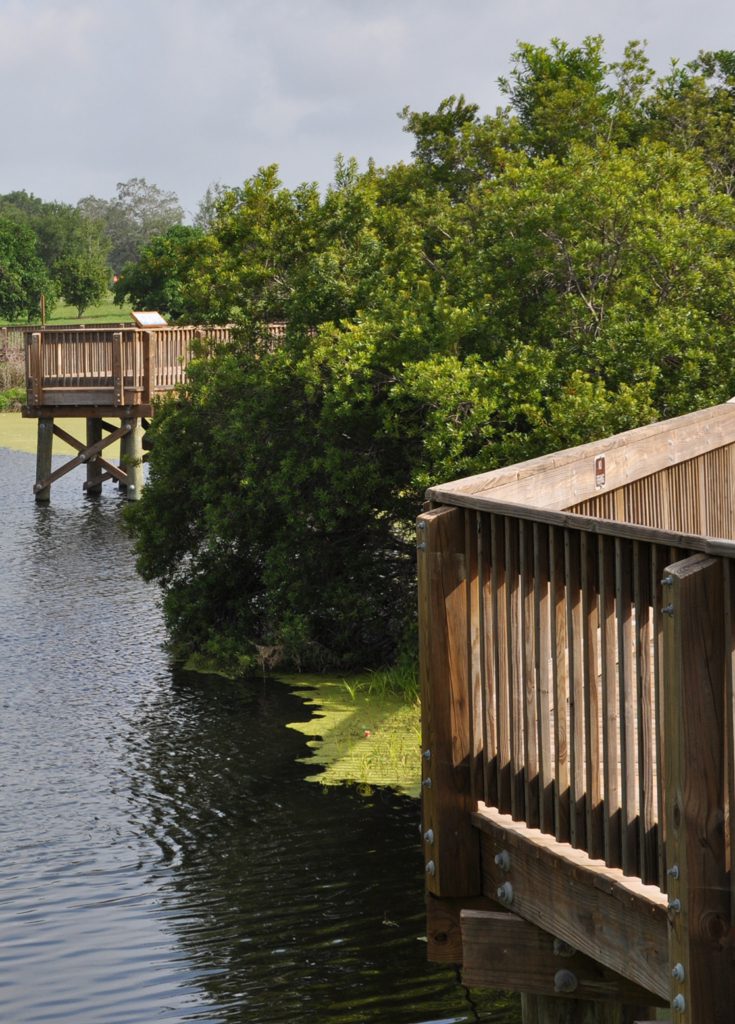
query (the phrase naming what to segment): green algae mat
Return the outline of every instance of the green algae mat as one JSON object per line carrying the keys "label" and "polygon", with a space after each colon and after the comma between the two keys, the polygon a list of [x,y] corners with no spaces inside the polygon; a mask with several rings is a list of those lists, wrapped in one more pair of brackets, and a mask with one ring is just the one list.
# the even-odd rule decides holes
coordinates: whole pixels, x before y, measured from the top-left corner
{"label": "green algae mat", "polygon": [[376,694],[370,691],[369,677],[361,677],[356,680],[294,675],[280,676],[314,711],[309,722],[290,723],[289,727],[305,735],[312,754],[301,761],[318,769],[308,780],[326,785],[351,782],[365,786],[387,786],[415,797],[420,793],[420,711],[417,703],[407,704],[401,696],[390,693]]}

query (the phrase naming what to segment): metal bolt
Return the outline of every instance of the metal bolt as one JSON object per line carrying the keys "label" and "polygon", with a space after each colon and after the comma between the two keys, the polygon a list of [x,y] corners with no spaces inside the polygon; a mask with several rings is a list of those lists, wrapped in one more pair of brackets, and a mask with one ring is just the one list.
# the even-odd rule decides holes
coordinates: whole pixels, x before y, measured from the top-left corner
{"label": "metal bolt", "polygon": [[678,880],[680,876],[680,870],[678,865],[674,864],[667,870],[667,875],[673,879]]}
{"label": "metal bolt", "polygon": [[680,899],[676,898],[668,901],[668,910],[674,913],[679,913],[681,910],[681,904]]}
{"label": "metal bolt", "polygon": [[432,785],[432,781],[430,777],[426,777],[422,782],[422,786],[428,789],[430,789]]}
{"label": "metal bolt", "polygon": [[506,849],[496,854],[494,859],[497,866],[501,868],[502,871],[507,872],[510,870],[511,862],[510,854]]}
{"label": "metal bolt", "polygon": [[506,882],[497,889],[497,897],[500,902],[506,905],[511,905],[513,901],[513,889],[510,882]]}
{"label": "metal bolt", "polygon": [[672,1004],[672,1009],[679,1013],[684,1013],[686,1008],[686,1001],[683,995],[679,994],[673,999]]}
{"label": "metal bolt", "polygon": [[685,969],[682,963],[677,963],[672,970],[672,976],[676,981],[683,982],[685,979]]}
{"label": "metal bolt", "polygon": [[425,521],[419,521],[417,524],[417,528],[420,530],[425,530],[426,526],[426,525]]}
{"label": "metal bolt", "polygon": [[576,975],[571,971],[564,969],[557,971],[554,977],[554,988],[557,993],[565,994],[574,992],[578,987],[578,980]]}
{"label": "metal bolt", "polygon": [[430,749],[427,749],[423,751],[423,755],[424,760],[429,761],[431,758],[431,753]]}
{"label": "metal bolt", "polygon": [[661,609],[662,614],[673,616],[674,612],[674,607],[671,603]]}
{"label": "metal bolt", "polygon": [[436,868],[434,860],[430,860],[430,861],[426,863],[425,870],[427,875],[431,876],[435,876],[436,872]]}
{"label": "metal bolt", "polygon": [[426,548],[426,543],[424,542],[420,542],[422,543],[417,544],[417,550],[425,550]]}
{"label": "metal bolt", "polygon": [[433,829],[428,829],[424,834],[424,839],[428,844],[433,844],[434,840],[434,834]]}
{"label": "metal bolt", "polygon": [[673,576],[668,575],[663,577],[660,581],[662,585],[667,586],[672,585],[673,581]]}
{"label": "metal bolt", "polygon": [[570,957],[575,955],[577,951],[574,947],[560,939],[554,938],[553,949],[554,955],[562,957]]}

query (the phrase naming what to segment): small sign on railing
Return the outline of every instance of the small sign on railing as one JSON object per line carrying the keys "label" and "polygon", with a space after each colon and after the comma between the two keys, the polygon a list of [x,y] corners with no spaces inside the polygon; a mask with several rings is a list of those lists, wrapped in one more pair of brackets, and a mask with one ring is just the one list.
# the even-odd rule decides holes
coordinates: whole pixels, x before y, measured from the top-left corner
{"label": "small sign on railing", "polygon": [[141,328],[162,327],[169,326],[160,313],[153,311],[146,311],[138,312],[132,311],[131,315],[136,325]]}
{"label": "small sign on railing", "polygon": [[601,488],[605,486],[606,478],[606,471],[605,456],[601,455],[595,457],[594,463],[595,469],[595,484],[596,488]]}

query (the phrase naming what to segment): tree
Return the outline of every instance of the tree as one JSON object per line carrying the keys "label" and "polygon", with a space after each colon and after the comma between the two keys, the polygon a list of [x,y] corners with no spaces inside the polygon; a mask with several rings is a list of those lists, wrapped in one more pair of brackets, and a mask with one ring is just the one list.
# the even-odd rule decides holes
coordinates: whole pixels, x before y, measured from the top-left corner
{"label": "tree", "polygon": [[[199,648],[247,661],[258,642],[277,646],[304,667],[371,665],[388,662],[409,638],[413,617],[414,542],[412,525],[427,484],[487,469],[725,399],[735,392],[735,355],[731,343],[735,313],[735,202],[711,158],[716,145],[684,145],[678,129],[668,132],[664,85],[650,82],[645,57],[634,44],[619,67],[604,63],[601,45],[592,39],[576,50],[555,42],[550,52],[520,48],[508,111],[483,119],[472,105],[450,97],[434,116],[406,116],[418,134],[413,164],[359,171],[354,163],[338,161],[334,182],[322,197],[310,185],[287,191],[271,167],[222,197],[208,243],[191,273],[200,303],[240,322],[239,341],[192,365],[186,390],[162,406],[154,421],[150,480],[142,501],[129,511],[142,573],[161,583],[174,648]],[[706,96],[699,122],[711,129],[723,115],[720,77],[710,82],[697,73]],[[268,343],[267,322],[285,318],[287,335],[275,351]]]}
{"label": "tree", "polygon": [[67,204],[46,202],[23,191],[0,196],[0,213],[30,228],[35,237],[37,253],[55,287],[47,294],[47,312],[55,294],[62,296],[66,301],[77,306],[80,315],[89,304],[100,299],[106,293],[109,277],[107,266],[107,246],[98,225],[84,218],[77,209]]}
{"label": "tree", "polygon": [[190,280],[202,254],[205,236],[200,228],[178,225],[171,228],[164,234],[153,238],[141,251],[139,261],[125,265],[114,287],[115,301],[122,306],[128,299],[136,308],[156,310],[175,320],[186,319],[203,323],[208,311],[197,309],[194,300],[194,282]]}
{"label": "tree", "polygon": [[143,246],[156,236],[165,233],[169,228],[182,222],[183,212],[175,193],[163,191],[156,185],[148,184],[145,178],[132,178],[125,182],[118,183],[116,195],[112,200],[103,200],[91,195],[80,200],[77,207],[84,216],[101,225],[109,241],[110,247],[109,260],[113,271],[118,274],[126,263],[136,261]]}
{"label": "tree", "polygon": [[48,304],[53,304],[54,287],[37,253],[35,235],[26,225],[14,218],[0,215],[0,315],[9,320],[16,320],[25,315],[30,320],[38,320],[40,316],[40,298],[42,294],[46,295]]}

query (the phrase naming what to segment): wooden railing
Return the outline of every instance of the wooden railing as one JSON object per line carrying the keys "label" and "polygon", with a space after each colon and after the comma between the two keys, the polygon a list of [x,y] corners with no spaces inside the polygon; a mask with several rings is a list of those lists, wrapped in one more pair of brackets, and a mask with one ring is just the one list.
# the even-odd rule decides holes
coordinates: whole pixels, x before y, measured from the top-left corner
{"label": "wooden railing", "polygon": [[26,371],[29,409],[44,407],[148,405],[155,394],[169,390],[184,382],[195,340],[223,341],[230,337],[230,328],[167,327],[148,331],[132,328],[117,331],[106,328],[65,329],[31,332],[26,335]]}
{"label": "wooden railing", "polygon": [[[418,521],[421,658],[424,749],[423,820],[428,891],[439,898],[490,896],[659,997],[681,998],[701,1009],[683,1020],[721,1020],[703,1015],[709,990],[731,985],[735,902],[730,864],[735,800],[733,679],[735,599],[733,500],[735,406],[730,404],[528,463],[429,490],[433,508]],[[572,895],[582,872],[589,871],[593,889],[623,892],[628,910],[589,930],[587,937]],[[544,835],[555,843],[547,868],[576,864],[558,892],[551,870],[548,892],[532,893],[531,877],[552,849]],[[671,968],[682,963],[685,980],[671,991]],[[511,843],[519,878],[504,873]]]}

